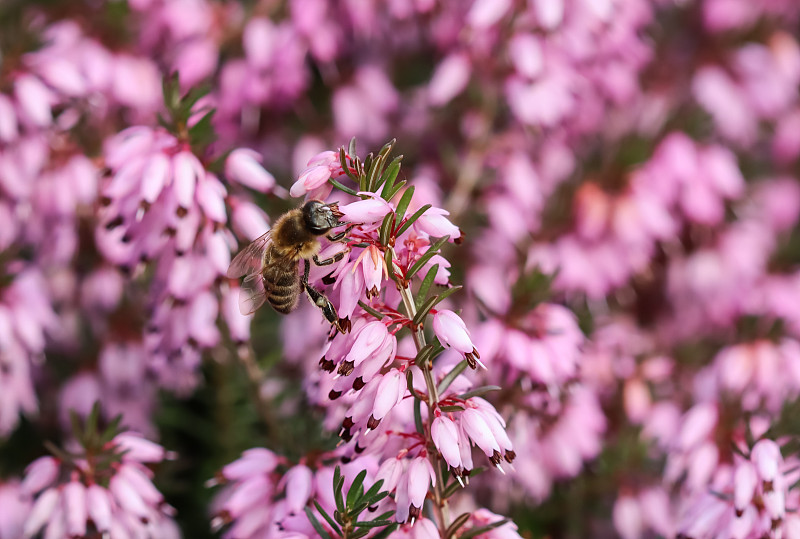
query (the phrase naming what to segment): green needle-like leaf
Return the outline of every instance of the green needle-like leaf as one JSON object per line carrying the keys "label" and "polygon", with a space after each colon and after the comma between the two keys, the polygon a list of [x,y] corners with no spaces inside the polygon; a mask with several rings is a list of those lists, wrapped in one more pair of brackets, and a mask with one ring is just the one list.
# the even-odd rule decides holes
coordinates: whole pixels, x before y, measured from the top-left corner
{"label": "green needle-like leaf", "polygon": [[393,521],[387,520],[376,520],[372,521],[359,521],[354,524],[355,527],[364,528],[373,528],[386,526],[394,523]]}
{"label": "green needle-like leaf", "polygon": [[437,392],[440,396],[446,391],[449,386],[456,378],[459,375],[467,368],[468,364],[466,360],[462,360],[442,379],[437,388]]}
{"label": "green needle-like leaf", "polygon": [[415,188],[412,186],[406,190],[398,203],[397,208],[395,212],[397,216],[396,218],[396,222],[401,222],[410,203],[413,197],[414,192]]}
{"label": "green needle-like leaf", "polygon": [[365,492],[364,497],[370,504],[373,504],[372,498],[376,496],[379,492],[385,480],[381,479],[376,482]]}
{"label": "green needle-like leaf", "polygon": [[430,204],[426,204],[409,217],[404,224],[400,227],[396,233],[398,237],[411,227],[426,211],[433,206]]}
{"label": "green needle-like leaf", "polygon": [[338,535],[343,535],[338,525],[331,516],[330,517],[327,513],[320,505],[315,499],[313,502],[318,511],[323,517],[331,527],[334,532]]}
{"label": "green needle-like leaf", "polygon": [[339,466],[336,466],[333,479],[334,489],[335,502],[337,510],[340,514],[345,514],[345,507],[343,493],[344,478],[341,476],[341,472]]}
{"label": "green needle-like leaf", "polygon": [[405,278],[406,280],[410,280],[432,257],[439,253],[439,250],[444,243],[450,238],[446,236],[441,238],[432,244],[428,250],[412,265],[406,273]]}
{"label": "green needle-like leaf", "polygon": [[468,520],[471,514],[472,513],[463,513],[453,520],[453,521],[446,531],[444,537],[448,538],[452,537]]}
{"label": "green needle-like leaf", "polygon": [[379,241],[383,246],[387,246],[388,244],[391,231],[394,225],[394,214],[390,212],[391,213],[387,213],[381,225],[379,232]]}
{"label": "green needle-like leaf", "polygon": [[419,309],[415,315],[412,321],[413,325],[416,327],[423,323],[429,312],[437,302],[437,298],[435,295],[434,297],[428,298]]}
{"label": "green needle-like leaf", "polygon": [[347,506],[348,510],[352,509],[360,500],[360,499],[363,494],[363,482],[366,476],[366,470],[362,470],[355,478],[351,486],[347,496]]}
{"label": "green needle-like leaf", "polygon": [[345,173],[352,181],[358,182],[358,178],[353,174],[347,162],[347,156],[343,147],[339,150],[339,162]]}
{"label": "green needle-like leaf", "polygon": [[424,435],[425,433],[424,427],[422,422],[421,413],[421,400],[415,397],[414,408],[414,416],[415,426],[418,433]]}
{"label": "green needle-like leaf", "polygon": [[431,286],[433,283],[438,272],[439,266],[438,264],[434,264],[428,271],[421,284],[417,292],[415,301],[418,309],[419,309],[420,305],[426,298]]}
{"label": "green needle-like leaf", "polygon": [[388,201],[390,200],[389,193],[391,193],[401,167],[402,156],[398,156],[391,162],[382,175],[379,181],[379,185],[383,185],[381,193],[381,197]]}
{"label": "green needle-like leaf", "polygon": [[306,506],[305,512],[309,520],[314,528],[320,536],[327,539],[332,539],[328,533],[322,526],[310,508]]}
{"label": "green needle-like leaf", "polygon": [[384,198],[388,201],[393,199],[397,194],[401,190],[404,188],[407,182],[406,180],[402,180],[393,187],[390,192],[388,192]]}
{"label": "green needle-like leaf", "polygon": [[358,305],[368,313],[379,320],[382,320],[384,317],[384,315],[372,307],[363,302],[364,301],[359,300]]}
{"label": "green needle-like leaf", "polygon": [[461,406],[455,405],[449,406],[451,405],[447,405],[445,406],[441,406],[439,407],[441,411],[446,412],[457,412],[464,411],[465,408]]}
{"label": "green needle-like leaf", "polygon": [[494,391],[498,391],[502,389],[500,386],[492,385],[488,385],[479,387],[464,393],[458,396],[458,398],[465,400],[472,397],[485,395],[487,393]]}

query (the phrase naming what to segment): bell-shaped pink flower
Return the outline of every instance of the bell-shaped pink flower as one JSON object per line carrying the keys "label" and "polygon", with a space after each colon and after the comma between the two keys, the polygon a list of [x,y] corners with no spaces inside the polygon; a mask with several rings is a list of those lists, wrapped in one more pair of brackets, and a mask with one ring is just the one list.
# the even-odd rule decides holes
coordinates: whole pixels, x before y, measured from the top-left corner
{"label": "bell-shaped pink flower", "polygon": [[767,439],[762,439],[755,444],[751,453],[751,459],[754,464],[760,478],[766,483],[774,481],[778,474],[779,467],[782,463],[782,458],[779,446],[774,441]]}
{"label": "bell-shaped pink flower", "polygon": [[448,310],[440,310],[434,315],[433,322],[433,330],[440,342],[447,348],[452,348],[464,354],[471,367],[479,362],[480,355],[472,342],[470,334],[463,321],[455,312]]}
{"label": "bell-shaped pink flower", "polygon": [[87,489],[86,500],[88,515],[92,520],[97,528],[101,533],[110,531],[112,519],[112,502],[108,490],[96,484],[92,484]]}
{"label": "bell-shaped pink flower", "polygon": [[49,456],[39,457],[27,467],[25,477],[21,484],[21,492],[26,495],[31,496],[54,483],[58,476],[60,468],[59,461],[53,457]]}
{"label": "bell-shaped pink flower", "polygon": [[758,479],[755,467],[750,460],[744,460],[737,465],[734,475],[734,506],[738,514],[741,514],[745,508],[752,500],[756,490]]}
{"label": "bell-shaped pink flower", "polygon": [[465,432],[474,443],[489,457],[493,456],[495,452],[500,452],[500,447],[484,417],[479,411],[473,408],[468,408],[459,415],[460,423]]}
{"label": "bell-shaped pink flower", "polygon": [[434,418],[431,427],[431,434],[434,444],[450,467],[454,469],[458,469],[462,466],[461,451],[459,444],[459,436],[458,427],[454,421],[442,414]]}
{"label": "bell-shaped pink flower", "polygon": [[62,494],[62,501],[66,518],[67,531],[70,536],[84,536],[86,532],[87,509],[86,488],[80,481],[74,479],[64,486]]}
{"label": "bell-shaped pink flower", "polygon": [[33,537],[41,529],[44,524],[52,519],[61,497],[58,489],[53,487],[46,490],[39,496],[33,506],[24,526],[24,537]]}
{"label": "bell-shaped pink flower", "polygon": [[269,192],[275,185],[275,180],[273,176],[261,166],[261,156],[253,150],[242,148],[238,148],[231,152],[226,160],[225,167],[225,174],[227,178],[252,189],[261,192]]}
{"label": "bell-shaped pink flower", "polygon": [[239,459],[227,465],[223,468],[221,473],[223,477],[229,480],[241,480],[253,475],[266,474],[273,472],[279,463],[278,457],[270,450],[263,448],[253,448],[245,451]]}
{"label": "bell-shaped pink flower", "polygon": [[368,423],[368,428],[376,428],[378,423],[398,404],[402,401],[407,389],[405,374],[397,369],[393,369],[380,380],[373,405],[371,417]]}
{"label": "bell-shaped pink flower", "polygon": [[422,507],[430,485],[436,483],[434,471],[430,462],[427,458],[421,456],[411,460],[408,466],[407,477],[408,484],[407,488],[409,503],[416,511],[411,511],[417,515]]}
{"label": "bell-shaped pink flower", "polygon": [[344,220],[355,223],[371,224],[382,221],[387,213],[393,211],[392,206],[380,197],[375,196],[367,199],[354,202],[340,206],[339,211],[344,215]]}
{"label": "bell-shaped pink flower", "polygon": [[375,481],[381,480],[385,481],[382,485],[381,490],[390,492],[394,491],[405,470],[406,460],[398,458],[389,458],[381,464],[375,476]]}
{"label": "bell-shaped pink flower", "polygon": [[450,213],[445,210],[440,208],[430,208],[413,224],[416,229],[425,233],[432,237],[441,237],[448,236],[451,241],[461,237],[460,229],[456,226],[446,217]]}
{"label": "bell-shaped pink flower", "polygon": [[[388,336],[388,331],[385,325],[380,321],[375,321],[366,324],[358,334],[350,350],[346,356],[344,364],[348,364],[350,368],[358,365],[379,350]],[[350,374],[351,370],[345,374]]]}
{"label": "bell-shaped pink flower", "polygon": [[173,187],[178,204],[180,208],[187,210],[192,207],[196,188],[199,181],[205,178],[206,172],[197,157],[193,154],[187,151],[182,151],[173,156]]}
{"label": "bell-shaped pink flower", "polygon": [[306,465],[297,465],[288,470],[284,477],[284,481],[286,485],[286,495],[287,507],[291,512],[298,513],[302,511],[311,496],[313,487],[313,473]]}

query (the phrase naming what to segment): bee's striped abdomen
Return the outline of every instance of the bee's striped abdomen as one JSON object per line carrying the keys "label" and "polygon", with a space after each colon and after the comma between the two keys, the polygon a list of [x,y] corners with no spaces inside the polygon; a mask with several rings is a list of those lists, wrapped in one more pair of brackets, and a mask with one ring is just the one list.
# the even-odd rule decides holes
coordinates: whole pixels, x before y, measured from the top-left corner
{"label": "bee's striped abdomen", "polygon": [[276,311],[283,314],[287,314],[295,308],[301,291],[300,280],[300,276],[297,269],[297,263],[289,260],[285,263],[273,264],[266,267],[263,273],[264,285],[267,292],[267,300]]}

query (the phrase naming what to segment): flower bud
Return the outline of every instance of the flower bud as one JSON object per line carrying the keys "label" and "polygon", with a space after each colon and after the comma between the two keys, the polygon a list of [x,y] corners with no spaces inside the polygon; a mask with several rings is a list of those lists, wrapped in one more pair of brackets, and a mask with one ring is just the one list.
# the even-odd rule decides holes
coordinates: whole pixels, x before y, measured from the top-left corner
{"label": "flower bud", "polygon": [[252,189],[261,192],[268,192],[275,186],[275,180],[273,176],[261,166],[261,156],[256,152],[252,150],[243,148],[238,148],[231,152],[226,160],[225,167],[225,174],[227,178]]}
{"label": "flower bud", "polygon": [[383,220],[386,214],[393,210],[390,204],[384,200],[378,197],[374,197],[368,199],[356,201],[339,207],[339,211],[343,214],[344,220],[355,223],[360,223],[369,224],[378,222]]}
{"label": "flower bud", "polygon": [[434,332],[442,344],[447,348],[452,348],[462,353],[470,364],[470,368],[476,368],[476,364],[481,362],[479,361],[480,355],[472,342],[470,334],[463,321],[455,312],[448,310],[440,310],[434,315],[433,324],[433,328]]}
{"label": "flower bud", "polygon": [[455,422],[443,415],[438,415],[433,421],[431,427],[431,434],[434,444],[448,464],[455,469],[462,466],[461,453],[458,442],[459,436],[458,428]]}

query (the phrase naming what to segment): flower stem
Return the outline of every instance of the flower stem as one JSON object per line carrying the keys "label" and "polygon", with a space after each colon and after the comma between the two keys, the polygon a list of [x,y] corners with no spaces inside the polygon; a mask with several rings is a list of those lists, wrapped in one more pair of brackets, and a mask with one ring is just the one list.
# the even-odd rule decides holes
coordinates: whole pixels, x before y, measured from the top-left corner
{"label": "flower stem", "polygon": [[[428,450],[428,455],[436,475],[436,484],[433,489],[434,501],[434,507],[439,526],[440,535],[442,539],[447,539],[446,532],[449,526],[449,511],[447,499],[443,495],[445,486],[441,463],[437,452]],[[428,396],[427,400],[429,421],[425,433],[427,447],[435,447],[432,441],[430,429],[430,419],[434,414],[434,409],[439,400],[437,388],[432,373],[430,362],[418,365],[422,372],[425,380]],[[406,311],[410,319],[414,318],[417,311],[410,285],[402,286],[398,284],[398,288]],[[411,327],[415,347],[418,354],[426,346],[425,337],[422,327]],[[396,258],[393,248],[392,250],[392,259]]]}

